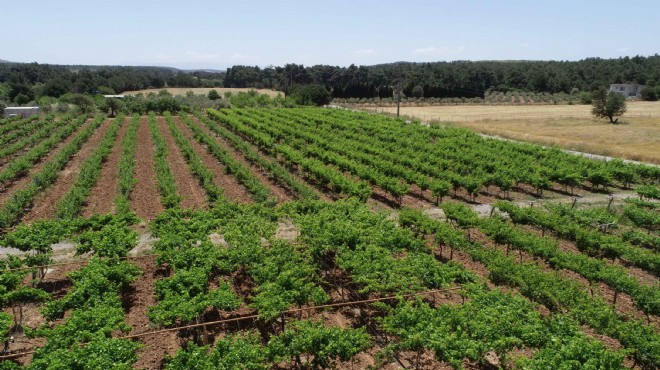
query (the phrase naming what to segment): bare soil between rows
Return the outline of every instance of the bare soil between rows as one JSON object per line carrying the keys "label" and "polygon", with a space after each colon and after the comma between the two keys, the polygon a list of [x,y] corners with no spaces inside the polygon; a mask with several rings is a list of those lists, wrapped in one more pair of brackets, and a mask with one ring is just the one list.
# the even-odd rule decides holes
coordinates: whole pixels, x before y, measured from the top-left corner
{"label": "bare soil between rows", "polygon": [[122,150],[122,141],[125,136],[130,124],[129,122],[124,122],[119,131],[112,149],[102,167],[97,183],[92,189],[81,214],[85,217],[89,217],[95,214],[115,213],[114,201],[119,192],[118,186],[119,170],[119,162]]}
{"label": "bare soil between rows", "polygon": [[180,148],[177,146],[172,134],[167,126],[163,117],[158,117],[157,122],[161,133],[168,147],[167,158],[168,164],[174,178],[177,190],[181,200],[180,207],[188,209],[204,209],[208,208],[208,201],[205,190],[201,187],[199,181],[192,173]]}
{"label": "bare soil between rows", "polygon": [[82,165],[98,146],[111,125],[112,120],[106,119],[101,125],[82,146],[80,150],[76,153],[61,172],[55,182],[44,192],[43,192],[34,200],[32,209],[24,216],[23,222],[31,222],[42,219],[53,218],[56,214],[58,205],[60,201],[72,187],[76,180],[79,172]]}
{"label": "bare soil between rows", "polygon": [[147,122],[147,117],[141,117],[137,133],[137,142],[134,174],[136,181],[135,186],[130,196],[131,209],[142,219],[151,220],[155,219],[158,214],[162,213],[164,209],[161,203],[160,193],[157,184],[156,179],[154,157],[154,145],[149,130]]}
{"label": "bare soil between rows", "polygon": [[[293,195],[274,181],[272,177],[263,169],[248,162],[243,155],[236,150],[228,141],[212,132],[208,127],[195,118],[191,118],[203,131],[211,137],[231,154],[234,159],[250,170],[251,173],[263,184],[267,186],[272,196],[280,203],[281,203],[295,199]],[[188,128],[185,126],[187,136],[191,134]]]}
{"label": "bare soil between rows", "polygon": [[207,150],[206,146],[199,143],[194,137],[190,129],[177,117],[176,120],[177,126],[190,143],[192,148],[202,161],[205,166],[210,170],[213,175],[214,184],[223,191],[223,194],[228,200],[239,203],[253,203],[252,196],[245,187],[238,182],[236,178],[227,172],[227,168],[213,155]]}
{"label": "bare soil between rows", "polygon": [[59,143],[37,162],[35,164],[33,168],[29,170],[27,174],[15,179],[11,183],[0,185],[0,205],[2,205],[18,190],[26,186],[33,179],[34,175],[40,172],[46,164],[53,160],[60,152],[67,145],[83,130],[90,124],[91,120],[88,120],[69,136],[66,139]]}

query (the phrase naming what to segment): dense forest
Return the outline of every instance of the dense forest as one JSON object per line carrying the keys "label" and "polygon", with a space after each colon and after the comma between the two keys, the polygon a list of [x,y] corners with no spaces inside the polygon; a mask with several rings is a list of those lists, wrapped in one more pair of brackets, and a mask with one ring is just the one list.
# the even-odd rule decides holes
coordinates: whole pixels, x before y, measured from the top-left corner
{"label": "dense forest", "polygon": [[184,72],[173,68],[153,67],[95,66],[66,66],[31,63],[27,64],[19,63],[0,63],[0,100],[22,104],[32,101],[41,96],[58,98],[66,94],[112,94],[148,88],[177,87],[216,87],[222,85],[222,73],[202,72],[204,71]]}
{"label": "dense forest", "polygon": [[570,93],[593,90],[611,83],[639,83],[653,87],[660,86],[660,54],[647,57],[638,56],[613,59],[590,58],[578,61],[467,61],[420,63],[402,62],[369,66],[355,66],[343,67],[323,65],[308,66],[289,64],[280,67],[234,66],[223,72],[201,71],[181,71],[173,68],[155,67],[93,66],[66,66],[31,63],[0,63],[0,104],[26,104],[42,97],[58,98],[72,94],[111,94],[147,88],[178,87],[236,87],[269,88],[289,92],[291,87],[297,85],[317,84],[324,86],[333,98],[381,98],[392,97],[395,86],[400,85],[405,96],[431,98],[484,97],[485,93],[495,91],[522,91],[556,93]]}
{"label": "dense forest", "polygon": [[660,85],[660,54],[648,57],[637,56],[614,59],[591,58],[579,61],[469,61],[418,63],[403,62],[370,66],[359,66],[340,67],[321,65],[307,67],[290,63],[282,67],[265,67],[235,66],[228,69],[224,81],[224,87],[240,87],[273,88],[283,90],[292,85],[314,83],[324,85],[335,98],[357,98],[392,97],[393,87],[400,83],[404,94],[408,96],[435,98],[460,97],[483,97],[486,91],[523,91],[557,93],[561,92],[590,91],[614,83],[638,83],[651,86]]}

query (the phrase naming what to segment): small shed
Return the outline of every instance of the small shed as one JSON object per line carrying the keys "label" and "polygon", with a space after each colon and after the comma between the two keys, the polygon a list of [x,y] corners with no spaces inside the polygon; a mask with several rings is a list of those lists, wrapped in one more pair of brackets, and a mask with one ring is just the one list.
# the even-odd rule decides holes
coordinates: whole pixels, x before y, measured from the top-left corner
{"label": "small shed", "polygon": [[19,116],[25,118],[35,115],[39,115],[41,113],[39,107],[35,106],[36,107],[6,107],[4,110],[4,118],[7,118]]}
{"label": "small shed", "polygon": [[611,84],[609,90],[611,92],[615,92],[623,94],[626,97],[639,97],[641,94],[641,90],[647,86],[636,84]]}

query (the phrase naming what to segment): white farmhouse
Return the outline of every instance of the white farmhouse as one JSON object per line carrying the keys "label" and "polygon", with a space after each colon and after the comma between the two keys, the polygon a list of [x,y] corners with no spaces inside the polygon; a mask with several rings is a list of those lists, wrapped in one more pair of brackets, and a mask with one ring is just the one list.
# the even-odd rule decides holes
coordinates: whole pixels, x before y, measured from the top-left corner
{"label": "white farmhouse", "polygon": [[646,87],[646,86],[638,84],[611,84],[609,90],[611,92],[615,92],[623,94],[626,97],[639,97],[642,89]]}
{"label": "white farmhouse", "polygon": [[8,118],[18,116],[25,118],[29,117],[33,115],[40,115],[40,107],[6,107],[4,110],[4,118]]}

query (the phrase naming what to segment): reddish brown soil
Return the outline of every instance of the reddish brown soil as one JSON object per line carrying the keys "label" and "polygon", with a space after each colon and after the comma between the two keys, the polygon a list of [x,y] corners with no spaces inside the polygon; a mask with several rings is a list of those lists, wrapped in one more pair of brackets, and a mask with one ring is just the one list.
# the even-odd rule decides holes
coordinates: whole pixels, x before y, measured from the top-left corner
{"label": "reddish brown soil", "polygon": [[83,209],[82,214],[85,217],[89,217],[95,214],[115,213],[115,208],[114,201],[119,191],[117,181],[119,177],[119,161],[121,156],[122,148],[121,144],[129,126],[129,122],[124,122],[118,133],[115,143],[103,166],[96,185],[91,191],[86,205]]}
{"label": "reddish brown soil", "polygon": [[[148,332],[156,329],[150,322],[147,316],[148,309],[156,304],[153,292],[155,281],[159,279],[157,272],[158,268],[154,256],[150,256],[133,260],[132,263],[144,272],[132,284],[128,292],[124,292],[123,298],[125,306],[127,310],[126,319],[127,324],[133,328],[130,334]],[[180,347],[178,337],[176,332],[168,332],[155,335],[142,337],[139,341],[145,345],[138,351],[138,361],[134,364],[134,368],[139,369],[159,369],[162,362],[166,355],[174,355]]]}
{"label": "reddish brown soil", "polygon": [[252,197],[245,187],[238,182],[235,177],[226,172],[226,167],[219,162],[213,155],[209,153],[207,149],[194,138],[189,128],[177,118],[177,126],[189,141],[192,147],[205,165],[213,174],[214,184],[223,191],[224,196],[231,201],[241,203],[253,203]]}
{"label": "reddish brown soil", "polygon": [[181,199],[180,207],[190,209],[201,209],[208,208],[208,203],[205,190],[201,187],[199,182],[192,173],[180,149],[176,144],[174,139],[170,131],[165,122],[163,117],[158,117],[157,120],[160,131],[163,136],[168,148],[168,153],[167,158],[169,167],[173,175],[178,193]]}
{"label": "reddish brown soil", "polygon": [[32,169],[26,175],[16,179],[14,181],[7,184],[0,184],[0,205],[5,204],[3,203],[10,199],[14,192],[26,186],[31,181],[35,174],[41,171],[45,165],[55,158],[58,155],[62,148],[72,141],[75,136],[88,125],[91,120],[89,120],[84,124],[82,125],[68,137],[57,145],[47,154],[38,161]]}
{"label": "reddish brown soil", "polygon": [[84,162],[97,147],[102,140],[104,135],[110,126],[112,120],[105,120],[102,124],[83,145],[79,152],[75,154],[66,166],[61,172],[55,182],[44,192],[43,192],[34,200],[32,209],[27,213],[23,219],[24,222],[29,222],[41,219],[51,218],[55,216],[59,202],[67,193],[71,188],[75,182],[80,168]]}
{"label": "reddish brown soil", "polygon": [[[235,150],[233,146],[223,138],[216,136],[210,129],[196,121],[199,127],[212,137],[214,137],[217,142],[231,154],[234,159],[250,170],[251,173],[263,184],[268,187],[271,195],[280,203],[286,202],[294,199],[294,196],[284,188],[278,185],[273,178],[269,176],[268,172],[257,166],[250,164],[242,155],[242,154]],[[190,138],[192,134],[186,125],[180,124],[185,135]]]}
{"label": "reddish brown soil", "polygon": [[[280,158],[276,158],[268,154],[261,151],[253,144],[248,140],[244,140],[260,157],[268,161],[277,161],[279,164],[288,169],[293,177],[302,183],[306,183],[314,190],[315,190],[320,199],[324,201],[331,201],[337,198],[330,189],[318,187],[313,180],[306,178],[306,174],[300,169],[291,169],[287,162]],[[199,126],[203,128],[211,135],[220,139],[222,139],[210,131],[206,126],[195,119]],[[226,148],[233,148],[229,143]],[[240,136],[237,132],[233,132]]]}
{"label": "reddish brown soil", "polygon": [[135,171],[136,184],[131,194],[131,206],[138,216],[143,219],[152,220],[163,211],[163,207],[161,203],[159,190],[156,181],[154,158],[154,149],[153,142],[148,128],[146,116],[140,119],[137,135],[137,141]]}

